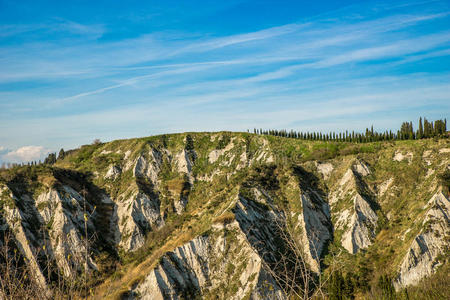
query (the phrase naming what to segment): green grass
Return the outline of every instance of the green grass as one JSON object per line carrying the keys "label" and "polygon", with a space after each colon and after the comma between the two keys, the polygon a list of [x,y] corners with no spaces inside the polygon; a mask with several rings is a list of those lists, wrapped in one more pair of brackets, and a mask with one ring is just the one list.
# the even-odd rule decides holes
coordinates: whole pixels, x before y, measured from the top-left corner
{"label": "green grass", "polygon": [[[30,194],[35,198],[41,193],[64,184],[74,185],[78,181],[90,186],[92,192],[100,190],[105,192],[115,201],[127,201],[138,189],[140,185],[150,189],[159,195],[165,226],[159,229],[154,229],[147,234],[145,245],[134,253],[121,253],[118,263],[123,270],[135,270],[139,267],[147,271],[164,253],[197,236],[210,232],[212,224],[231,224],[235,219],[232,209],[239,194],[249,200],[255,200],[254,188],[263,189],[273,200],[273,204],[267,199],[258,202],[268,211],[274,205],[287,210],[291,222],[295,222],[302,209],[300,194],[313,188],[325,196],[335,189],[343,175],[355,159],[362,159],[370,165],[374,173],[362,179],[370,189],[361,192],[373,197],[379,207],[377,211],[380,220],[374,244],[354,257],[343,251],[340,242],[342,230],[336,231],[324,262],[325,267],[332,264],[333,255],[338,255],[344,272],[354,274],[358,293],[366,293],[368,286],[376,286],[376,279],[383,274],[394,275],[411,241],[422,228],[421,222],[425,213],[424,206],[440,184],[448,188],[448,174],[443,174],[444,168],[436,158],[429,167],[422,159],[423,151],[431,149],[436,156],[437,149],[448,146],[448,140],[438,140],[379,142],[361,144],[342,142],[307,141],[269,136],[261,136],[245,133],[219,132],[215,133],[187,133],[153,136],[84,146],[68,152],[65,158],[50,166],[17,167],[10,170],[0,170],[0,183],[5,184],[16,194]],[[156,187],[147,180],[134,178],[132,169],[124,170],[127,161],[133,161],[141,155],[148,159],[152,148],[162,151],[163,160]],[[192,137],[196,157],[193,170],[194,184],[190,186],[185,175],[178,173],[173,158],[188,146],[185,141],[188,135]],[[314,161],[331,161],[335,169],[328,181],[315,169]],[[110,165],[120,166],[124,172],[114,181],[103,178]],[[396,151],[413,152],[413,162],[398,162],[391,160]],[[334,208],[337,213],[352,206],[352,195],[348,194],[343,196]],[[189,198],[184,212],[180,216],[173,211],[174,201],[178,201],[181,196]],[[395,178],[390,188],[384,196],[375,197],[377,187],[391,177]],[[210,151],[225,149],[231,142],[234,146],[211,164],[208,159]],[[234,262],[228,271],[231,280],[245,266],[245,262]],[[111,276],[112,280],[139,280],[118,270]],[[251,163],[250,167],[238,169],[242,152]],[[230,251],[238,254],[239,246],[233,246],[237,239],[229,232]],[[221,287],[220,295],[231,295],[239,286]],[[274,158],[274,162],[255,161],[263,153]],[[216,171],[220,172],[209,181],[198,180],[203,176],[210,175]],[[1,194],[0,204],[8,204],[11,198]],[[426,178],[429,168],[435,170],[434,174]],[[61,170],[70,170],[65,176],[60,175]],[[125,160],[125,154],[128,150],[132,154]],[[37,209],[46,207],[44,202]],[[402,238],[408,228],[409,233]]]}

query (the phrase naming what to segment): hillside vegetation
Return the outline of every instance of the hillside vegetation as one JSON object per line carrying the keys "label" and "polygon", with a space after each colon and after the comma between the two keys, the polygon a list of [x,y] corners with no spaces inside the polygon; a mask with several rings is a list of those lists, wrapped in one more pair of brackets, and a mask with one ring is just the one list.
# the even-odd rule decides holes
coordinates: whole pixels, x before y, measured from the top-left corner
{"label": "hillside vegetation", "polygon": [[339,299],[368,298],[391,299],[448,299],[450,295],[447,290],[450,242],[450,143],[448,139],[388,140],[360,143],[327,140],[313,141],[269,135],[227,132],[171,134],[85,145],[56,156],[47,164],[14,167],[0,171],[0,264],[2,271],[0,298],[30,297],[41,298],[89,297],[95,299],[193,299],[284,299],[300,297]]}

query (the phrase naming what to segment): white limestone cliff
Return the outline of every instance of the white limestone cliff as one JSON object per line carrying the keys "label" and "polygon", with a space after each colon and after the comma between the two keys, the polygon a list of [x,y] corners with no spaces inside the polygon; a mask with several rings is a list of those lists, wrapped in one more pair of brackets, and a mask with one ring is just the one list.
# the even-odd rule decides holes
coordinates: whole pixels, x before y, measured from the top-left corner
{"label": "white limestone cliff", "polygon": [[429,209],[422,223],[423,229],[414,239],[404,258],[400,267],[399,274],[394,282],[394,286],[398,289],[405,286],[417,284],[422,279],[434,273],[441,263],[438,258],[439,255],[444,253],[448,247],[446,240],[450,237],[450,202],[442,192],[437,192],[430,200],[428,204]]}
{"label": "white limestone cliff", "polygon": [[371,245],[374,237],[377,224],[378,216],[372,209],[369,204],[361,195],[357,194],[353,199],[354,204],[353,209],[354,211],[348,224],[348,228],[342,236],[342,246],[348,251],[353,254],[357,253],[359,249],[364,249]]}

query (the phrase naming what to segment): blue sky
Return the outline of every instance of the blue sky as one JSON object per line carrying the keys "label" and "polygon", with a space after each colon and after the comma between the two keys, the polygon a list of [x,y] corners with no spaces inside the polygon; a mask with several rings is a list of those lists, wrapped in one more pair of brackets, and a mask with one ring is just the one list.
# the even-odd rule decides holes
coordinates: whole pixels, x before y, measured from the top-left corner
{"label": "blue sky", "polygon": [[0,161],[23,161],[41,158],[50,151],[73,148],[99,138],[103,141],[172,132],[229,130],[242,131],[256,127],[307,130],[337,131],[347,129],[361,131],[373,124],[376,130],[397,129],[403,120],[417,121],[420,115],[433,119],[449,117],[450,108],[450,1],[286,1],[98,1],[0,1]]}

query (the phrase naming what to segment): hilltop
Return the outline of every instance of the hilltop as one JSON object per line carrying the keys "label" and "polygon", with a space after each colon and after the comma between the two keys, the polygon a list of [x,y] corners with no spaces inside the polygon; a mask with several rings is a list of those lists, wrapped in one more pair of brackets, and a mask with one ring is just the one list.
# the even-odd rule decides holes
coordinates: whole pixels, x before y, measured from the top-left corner
{"label": "hilltop", "polygon": [[[50,164],[20,166],[0,171],[0,211],[1,247],[10,251],[1,257],[2,269],[8,261],[14,261],[16,273],[6,277],[11,284],[27,275],[23,292],[33,298],[58,297],[62,294],[88,296],[96,299],[111,298],[175,299],[200,297],[207,299],[285,299],[292,293],[304,293],[318,297],[377,297],[444,298],[449,296],[447,289],[450,236],[449,213],[450,143],[448,139],[394,140],[361,143],[338,141],[313,141],[267,135],[227,132],[171,134],[85,145],[66,152]],[[5,286],[0,292],[6,297],[16,292]]]}

